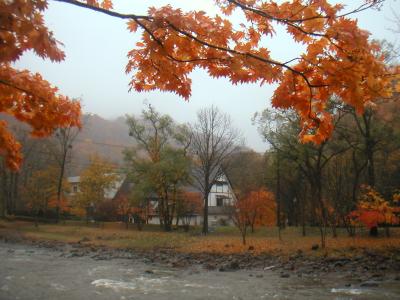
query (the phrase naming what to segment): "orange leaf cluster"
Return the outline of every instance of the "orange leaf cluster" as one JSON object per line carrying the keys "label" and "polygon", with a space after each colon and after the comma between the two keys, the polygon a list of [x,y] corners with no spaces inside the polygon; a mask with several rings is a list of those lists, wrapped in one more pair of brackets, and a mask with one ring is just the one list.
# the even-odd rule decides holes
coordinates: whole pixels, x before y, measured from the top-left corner
{"label": "orange leaf cluster", "polygon": [[151,204],[149,203],[146,205],[136,205],[129,200],[124,194],[117,199],[117,213],[122,216],[128,216],[133,214],[139,216],[142,220],[146,220],[147,219],[149,214],[152,214],[154,210]]}
{"label": "orange leaf cluster", "polygon": [[400,223],[398,219],[394,214],[395,208],[390,205],[381,195],[372,188],[368,186],[363,186],[363,192],[357,206],[357,210],[353,211],[350,215],[353,219],[357,220],[362,223],[369,228],[376,227],[380,224],[395,224]]}
{"label": "orange leaf cluster", "polygon": [[132,211],[133,209],[129,201],[126,196],[122,196],[117,199],[117,213],[122,216],[124,216],[129,215]]}
{"label": "orange leaf cluster", "polygon": [[[215,1],[225,16],[210,17],[203,11],[184,12],[169,5],[159,8],[149,8],[147,16],[125,15],[110,11],[113,7],[112,0],[89,0],[75,1],[63,0],[63,2],[84,7],[125,19],[129,17],[128,29],[135,33],[139,28],[143,31],[141,41],[128,54],[127,73],[135,73],[129,85],[137,91],[148,91],[157,89],[176,93],[185,99],[191,96],[191,84],[190,73],[196,68],[203,68],[214,78],[227,77],[233,84],[246,83],[277,83],[278,87],[272,97],[273,107],[296,110],[300,117],[302,129],[300,136],[304,142],[320,143],[330,136],[333,128],[331,115],[327,110],[326,104],[331,97],[339,97],[342,101],[355,107],[358,112],[362,112],[365,106],[379,98],[389,97],[392,92],[389,82],[394,72],[386,67],[379,46],[369,41],[369,33],[359,28],[357,22],[344,13],[340,15],[343,5],[331,5],[325,0],[304,1],[300,0],[287,1],[280,4],[272,1],[254,0],[219,0]],[[64,54],[58,47],[58,42],[43,23],[43,12],[47,7],[47,0],[26,1],[22,0],[0,1],[0,17],[3,26],[0,32],[1,101],[0,111],[12,115],[33,126],[35,134],[48,135],[53,128],[79,124],[79,104],[57,94],[57,90],[37,75],[14,70],[10,64],[16,60],[27,50],[32,50],[41,57],[56,61],[63,60]],[[278,24],[283,25],[294,41],[305,45],[307,51],[290,62],[281,62],[272,58],[268,49],[263,46],[264,37],[275,35],[274,27]],[[18,145],[2,122],[0,128],[1,155],[5,156],[10,167],[16,170],[21,160]],[[246,23],[237,28],[227,18],[236,9],[241,9],[246,18]],[[371,6],[376,2],[366,0]]]}
{"label": "orange leaf cluster", "polygon": [[91,6],[96,7],[100,7],[104,9],[109,10],[113,8],[113,4],[111,0],[101,0],[103,1],[95,0],[86,0],[86,3]]}
{"label": "orange leaf cluster", "polygon": [[61,197],[60,202],[58,202],[57,197],[53,197],[49,200],[48,204],[48,208],[53,209],[59,208],[60,213],[70,212],[71,211],[71,207],[69,202],[65,197]]}
{"label": "orange leaf cluster", "polygon": [[[21,57],[25,51],[31,50],[42,58],[48,58],[52,61],[60,61],[64,59],[64,54],[58,47],[58,42],[44,24],[42,12],[47,8],[47,1],[43,0],[32,1],[17,0],[13,1],[0,1],[0,16],[2,28],[0,32],[0,53],[0,112],[10,115],[32,127],[32,135],[39,137],[50,135],[55,128],[71,126],[80,126],[80,103],[72,100],[57,93],[57,88],[53,87],[38,74],[33,74],[26,70],[20,71],[13,68],[11,64]],[[14,170],[18,169],[22,160],[22,156],[20,150],[21,146],[15,139],[13,135],[7,128],[7,123],[3,120],[0,124],[0,155],[5,157],[8,167]]]}
{"label": "orange leaf cluster", "polygon": [[[280,4],[259,0],[218,0],[216,2],[227,17],[236,9],[242,9],[248,22],[236,30],[228,19],[220,16],[210,17],[201,11],[183,12],[170,6],[149,9],[147,18],[130,20],[127,27],[133,32],[139,28],[143,29],[142,40],[128,55],[129,61],[126,69],[127,73],[135,72],[130,87],[138,91],[160,90],[174,92],[186,99],[191,95],[191,80],[188,75],[196,68],[206,69],[211,77],[228,77],[233,84],[256,82],[261,84],[274,82],[279,84],[273,96],[272,101],[274,107],[296,110],[301,118],[302,131],[300,136],[304,142],[320,143],[331,135],[333,128],[331,115],[327,110],[326,104],[331,97],[339,97],[343,102],[353,106],[358,112],[362,112],[365,106],[378,98],[391,96],[390,82],[392,71],[386,67],[378,45],[369,41],[369,33],[359,28],[356,21],[344,15],[340,16],[343,5],[331,5],[326,0],[304,1],[297,0]],[[269,50],[262,45],[263,36],[274,36],[274,27],[276,23],[285,26],[289,35],[297,42],[306,45],[306,50],[302,55],[291,62],[279,62],[270,57]]]}
{"label": "orange leaf cluster", "polygon": [[261,190],[250,192],[247,196],[242,199],[238,200],[235,205],[236,210],[236,214],[235,218],[242,224],[248,224],[252,226],[252,227],[264,225],[268,225],[270,226],[276,224],[276,204],[274,194],[264,188],[259,189]]}
{"label": "orange leaf cluster", "polygon": [[[138,21],[139,26],[144,29],[141,42],[137,44],[137,48],[128,53],[129,61],[126,69],[127,73],[135,71],[135,75],[131,83],[132,88],[138,91],[160,90],[174,92],[186,99],[190,98],[191,90],[191,80],[188,76],[196,67],[203,68],[213,77],[228,77],[232,83],[256,82],[261,79],[266,82],[272,82],[280,72],[280,68],[264,63],[244,54],[247,51],[251,51],[258,55],[269,58],[268,52],[265,48],[256,49],[259,34],[255,30],[247,32],[235,31],[229,21],[219,16],[212,18],[208,16],[203,11],[184,13],[179,9],[174,9],[170,6],[166,6],[159,9],[151,8],[148,13],[149,19]],[[132,32],[137,30],[132,21],[127,25]],[[236,44],[232,52],[227,50],[232,42]]]}
{"label": "orange leaf cluster", "polygon": [[180,209],[182,214],[190,214],[201,213],[202,211],[203,206],[203,202],[201,194],[197,192],[188,192],[186,191],[182,193],[182,195],[180,205]]}

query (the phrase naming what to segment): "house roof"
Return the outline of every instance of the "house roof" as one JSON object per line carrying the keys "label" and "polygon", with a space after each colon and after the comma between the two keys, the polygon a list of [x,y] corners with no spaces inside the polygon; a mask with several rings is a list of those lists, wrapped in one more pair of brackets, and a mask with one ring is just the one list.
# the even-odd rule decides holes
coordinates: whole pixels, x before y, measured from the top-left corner
{"label": "house roof", "polygon": [[[114,185],[114,186],[109,188],[104,191],[104,194],[107,199],[114,199],[115,197],[118,193],[126,180],[125,181],[126,175],[122,174],[120,174],[119,176],[118,174],[118,179],[115,180]],[[79,183],[80,183],[81,179],[81,177],[79,176],[72,176],[67,178],[68,182],[72,184]]]}
{"label": "house roof", "polygon": [[80,181],[80,176],[70,176],[72,177],[68,177],[67,179],[69,183],[79,183]]}

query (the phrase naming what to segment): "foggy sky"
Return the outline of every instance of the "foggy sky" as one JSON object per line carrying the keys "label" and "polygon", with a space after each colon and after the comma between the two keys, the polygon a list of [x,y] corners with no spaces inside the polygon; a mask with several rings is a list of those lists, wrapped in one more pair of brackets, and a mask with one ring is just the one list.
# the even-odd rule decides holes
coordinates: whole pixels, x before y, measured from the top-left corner
{"label": "foggy sky", "polygon": [[[194,122],[197,109],[214,104],[232,116],[235,126],[241,129],[249,147],[261,152],[268,148],[257,131],[256,127],[251,124],[253,114],[270,106],[270,98],[275,86],[252,84],[234,86],[224,79],[210,79],[204,71],[195,71],[192,75],[192,95],[188,103],[175,94],[156,92],[144,93],[128,92],[130,76],[125,75],[126,57],[127,52],[134,47],[141,33],[131,34],[126,29],[126,22],[81,8],[49,0],[49,8],[45,14],[46,25],[54,32],[57,39],[63,43],[66,54],[65,61],[58,64],[43,60],[30,53],[25,54],[21,60],[15,65],[19,68],[25,68],[42,74],[44,78],[59,88],[61,93],[73,98],[81,98],[84,112],[94,113],[109,119],[126,114],[139,114],[143,108],[143,100],[147,99],[158,111],[168,114],[178,122]],[[398,35],[389,29],[397,28],[393,21],[393,11],[400,11],[400,0],[388,0],[381,11],[368,10],[357,15],[360,27],[369,31],[374,39],[386,39],[399,45]],[[185,10],[201,9],[213,16],[216,12],[212,0],[171,0],[167,1],[155,0],[114,0],[115,8],[119,12],[142,14],[152,5],[158,7],[170,3],[175,7],[180,7]],[[290,59],[297,56],[301,48],[279,29],[278,36],[272,40],[266,40],[266,46],[272,51],[272,57],[276,59]],[[361,1],[342,1],[354,9]]]}

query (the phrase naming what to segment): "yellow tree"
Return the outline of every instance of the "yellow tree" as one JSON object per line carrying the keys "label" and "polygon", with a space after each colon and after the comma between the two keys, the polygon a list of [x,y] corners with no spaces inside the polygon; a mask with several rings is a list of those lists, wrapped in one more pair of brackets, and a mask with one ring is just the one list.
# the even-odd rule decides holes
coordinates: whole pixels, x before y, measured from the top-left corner
{"label": "yellow tree", "polygon": [[[55,166],[51,166],[46,169],[35,171],[29,178],[23,190],[23,195],[25,199],[26,203],[26,207],[31,211],[31,214],[35,216],[35,225],[37,226],[38,222],[38,218],[40,214],[44,214],[50,209],[56,208],[54,205],[57,198],[57,176],[58,170]],[[62,202],[65,212],[67,209],[67,205],[65,205],[65,198]]]}
{"label": "yellow tree", "polygon": [[395,218],[394,209],[387,200],[386,200],[375,190],[369,186],[363,186],[362,188],[363,190],[360,198],[358,202],[356,211],[352,212],[352,216],[369,228],[371,236],[378,236],[378,225],[382,224],[385,228],[386,235],[389,236],[389,229],[388,225],[392,224]]}
{"label": "yellow tree", "polygon": [[258,226],[265,225],[270,226],[276,224],[276,203],[274,194],[265,188],[261,188],[255,191],[251,191],[244,199],[246,209],[246,213],[252,232],[254,232],[254,228]]}
{"label": "yellow tree", "polygon": [[201,193],[197,192],[183,190],[179,193],[176,211],[176,225],[178,226],[180,220],[185,229],[188,230],[191,222],[191,219],[197,215],[201,214],[203,207],[203,201]]}
{"label": "yellow tree", "polygon": [[242,236],[242,240],[243,244],[246,244],[246,238],[249,227],[253,233],[255,227],[263,225],[274,225],[276,222],[276,205],[275,198],[273,193],[264,188],[258,189],[260,190],[252,191],[236,200],[235,205],[231,209],[231,217],[233,222],[240,232]]}
{"label": "yellow tree", "polygon": [[113,165],[102,159],[99,157],[95,156],[91,158],[90,165],[81,173],[79,188],[75,205],[81,209],[86,210],[86,218],[88,219],[90,213],[95,211],[97,205],[105,200],[105,195],[108,190],[113,187],[119,176],[115,172]]}
{"label": "yellow tree", "polygon": [[133,210],[133,208],[128,198],[124,195],[117,199],[117,213],[121,216],[124,221],[126,225],[126,229],[130,228],[129,227],[129,218]]}

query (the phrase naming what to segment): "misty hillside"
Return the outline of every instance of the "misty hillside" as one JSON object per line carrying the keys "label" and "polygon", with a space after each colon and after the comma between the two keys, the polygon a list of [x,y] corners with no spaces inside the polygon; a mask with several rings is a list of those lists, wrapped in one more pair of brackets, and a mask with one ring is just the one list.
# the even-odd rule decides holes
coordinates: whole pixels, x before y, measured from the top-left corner
{"label": "misty hillside", "polygon": [[[87,114],[82,117],[83,126],[72,144],[72,154],[71,159],[67,166],[67,171],[68,175],[76,175],[80,173],[82,169],[88,166],[91,156],[96,154],[108,161],[118,165],[122,163],[123,159],[123,155],[122,151],[127,147],[132,147],[135,143],[128,133],[128,127],[125,122],[125,117],[120,117],[113,120],[108,120],[93,114]],[[18,121],[14,118],[4,114],[0,114],[0,119],[7,122],[7,127],[16,135],[17,139],[23,146],[23,148],[31,148],[34,143],[35,145],[38,157],[32,159],[37,160],[42,160],[43,154],[48,161],[52,160],[52,156],[48,154],[48,143],[52,138],[39,139],[30,137],[30,127],[24,123]]]}
{"label": "misty hillside", "polygon": [[83,116],[83,128],[76,138],[73,144],[72,170],[81,169],[86,166],[89,161],[91,155],[97,154],[108,161],[119,164],[123,161],[123,152],[124,148],[134,146],[134,142],[128,133],[128,127],[125,122],[125,117],[120,117],[113,120],[108,120],[93,114]]}

